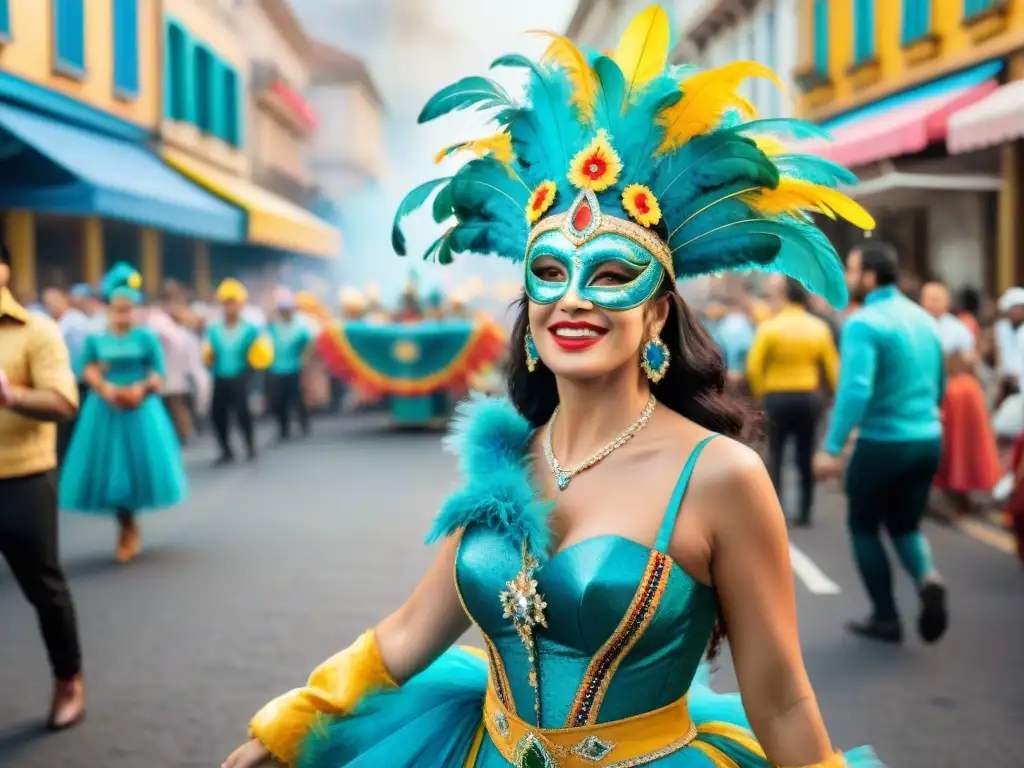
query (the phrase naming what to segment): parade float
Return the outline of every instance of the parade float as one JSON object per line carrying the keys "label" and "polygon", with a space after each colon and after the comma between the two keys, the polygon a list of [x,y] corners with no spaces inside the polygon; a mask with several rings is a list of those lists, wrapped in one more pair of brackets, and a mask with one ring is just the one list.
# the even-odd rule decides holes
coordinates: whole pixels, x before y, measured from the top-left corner
{"label": "parade float", "polygon": [[393,423],[399,427],[442,424],[448,414],[448,391],[466,389],[475,377],[496,363],[505,354],[506,342],[504,332],[486,314],[467,319],[449,318],[383,323],[364,320],[337,323],[323,330],[317,341],[318,355],[332,374],[369,397],[387,397]]}
{"label": "parade float", "polygon": [[359,394],[357,401],[364,404],[385,398],[395,426],[442,426],[452,403],[465,395],[469,388],[486,385],[507,349],[505,333],[489,315],[468,311],[470,294],[465,291],[452,291],[446,296],[438,289],[431,291],[421,302],[417,280],[412,276],[393,313],[385,313],[381,308],[376,286],[371,286],[361,295],[353,289],[347,289],[341,320],[325,326],[319,335],[316,346],[319,358],[330,373]]}

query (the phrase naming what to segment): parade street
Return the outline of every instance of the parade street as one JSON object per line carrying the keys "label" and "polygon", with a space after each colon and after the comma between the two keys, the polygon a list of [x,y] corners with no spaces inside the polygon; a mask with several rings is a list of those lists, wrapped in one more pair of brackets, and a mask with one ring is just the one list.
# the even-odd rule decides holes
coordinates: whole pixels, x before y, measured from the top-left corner
{"label": "parade street", "polygon": [[[80,618],[89,700],[86,722],[69,732],[51,736],[41,729],[51,691],[48,671],[34,616],[4,569],[0,568],[0,762],[4,768],[214,768],[244,736],[248,717],[269,697],[302,683],[310,670],[396,606],[413,587],[432,555],[421,543],[435,507],[456,480],[454,459],[441,451],[439,434],[387,432],[376,415],[318,421],[311,439],[283,446],[272,445],[265,431],[260,461],[216,471],[208,465],[214,450],[206,441],[187,450],[193,492],[187,505],[143,519],[144,553],[128,567],[114,563],[115,527],[111,519],[64,515],[61,548]],[[1013,768],[1024,765],[1024,744],[1018,730],[1024,718],[1024,572],[995,529],[928,525],[938,564],[949,583],[953,626],[940,646],[923,647],[912,628],[917,604],[905,577],[898,573],[909,638],[901,648],[878,645],[846,635],[841,623],[867,611],[847,550],[840,499],[833,489],[823,489],[813,529],[794,531],[794,569],[805,660],[834,740],[842,748],[871,742],[890,768]],[[713,682],[718,690],[735,689],[727,653]]]}

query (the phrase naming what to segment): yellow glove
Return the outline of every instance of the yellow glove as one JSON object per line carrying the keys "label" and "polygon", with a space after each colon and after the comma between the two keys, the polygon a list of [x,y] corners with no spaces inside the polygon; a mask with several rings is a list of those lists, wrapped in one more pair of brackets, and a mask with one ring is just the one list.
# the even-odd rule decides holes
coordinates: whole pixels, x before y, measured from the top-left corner
{"label": "yellow glove", "polygon": [[812,765],[800,767],[792,767],[795,768],[846,768],[847,764],[843,755],[841,752],[837,752],[834,756],[822,762],[816,763]]}
{"label": "yellow glove", "polygon": [[382,659],[373,630],[369,630],[345,650],[328,659],[313,671],[305,687],[293,690],[269,702],[255,715],[250,724],[250,731],[276,759],[288,765],[295,763],[300,745],[320,716],[340,716],[350,713],[369,694],[382,689],[397,687]]}
{"label": "yellow glove", "polygon": [[249,348],[247,355],[247,361],[250,367],[256,370],[264,370],[270,367],[274,359],[274,350],[273,345],[269,337],[261,334],[252,344]]}
{"label": "yellow glove", "polygon": [[212,345],[207,341],[203,341],[201,352],[202,354],[202,363],[208,368],[212,367],[215,359],[215,354]]}

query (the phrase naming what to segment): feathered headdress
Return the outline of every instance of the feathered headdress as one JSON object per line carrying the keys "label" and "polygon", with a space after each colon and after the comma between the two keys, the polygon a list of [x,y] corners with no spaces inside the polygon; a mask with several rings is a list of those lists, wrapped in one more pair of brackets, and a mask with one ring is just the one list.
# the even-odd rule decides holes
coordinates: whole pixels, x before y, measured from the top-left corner
{"label": "feathered headdress", "polygon": [[103,277],[100,287],[103,298],[108,303],[116,298],[127,298],[138,304],[141,300],[142,276],[136,269],[124,262],[117,262]]}
{"label": "feathered headdress", "polygon": [[433,198],[433,219],[449,226],[424,255],[447,264],[455,253],[495,254],[516,262],[522,261],[534,236],[559,228],[578,243],[606,230],[627,236],[647,248],[675,279],[728,270],[756,269],[787,274],[841,308],[847,299],[840,260],[831,244],[813,223],[812,214],[840,217],[867,231],[875,227],[871,215],[835,188],[856,178],[842,167],[818,157],[788,152],[779,138],[828,138],[818,127],[795,119],[757,119],[753,106],[736,91],[747,77],[762,77],[781,85],[770,69],[753,62],[739,62],[703,72],[690,66],[668,67],[671,32],[666,12],[655,5],[636,16],[611,54],[582,51],[564,36],[546,32],[553,40],[539,64],[517,54],[502,56],[491,66],[527,69],[526,101],[518,103],[495,81],[478,75],[462,79],[432,96],[418,118],[422,123],[459,110],[480,109],[491,113],[497,134],[444,148],[437,159],[465,150],[478,155],[452,176],[431,180],[413,189],[398,207],[391,240],[398,255],[407,253],[400,220]]}

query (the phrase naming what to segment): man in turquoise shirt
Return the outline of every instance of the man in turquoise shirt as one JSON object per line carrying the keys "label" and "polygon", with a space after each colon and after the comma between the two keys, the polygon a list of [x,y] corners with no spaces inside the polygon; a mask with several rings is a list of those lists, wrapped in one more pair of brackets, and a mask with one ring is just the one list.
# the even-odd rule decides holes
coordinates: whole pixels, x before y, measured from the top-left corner
{"label": "man in turquoise shirt", "polygon": [[269,334],[275,350],[274,360],[269,369],[270,379],[268,383],[271,395],[272,409],[278,422],[280,440],[287,440],[290,436],[290,411],[295,410],[303,436],[309,434],[309,417],[301,385],[301,375],[306,356],[315,337],[314,331],[309,322],[295,315],[295,299],[290,295],[281,295],[277,302],[277,318],[270,324]]}
{"label": "man in turquoise shirt", "polygon": [[837,476],[841,469],[841,455],[851,434],[857,429],[856,445],[846,472],[845,488],[848,499],[848,522],[856,563],[874,608],[871,617],[846,625],[855,634],[895,644],[902,640],[902,630],[893,594],[890,564],[879,535],[883,524],[891,537],[900,561],[915,581],[922,602],[917,627],[924,642],[937,642],[947,626],[945,587],[935,568],[929,544],[920,529],[932,482],[940,462],[942,430],[940,410],[944,387],[944,361],[936,323],[924,310],[901,293],[897,286],[899,272],[894,248],[881,242],[868,244],[847,260],[848,284],[854,287],[853,301],[863,301],[863,306],[845,322],[841,338],[841,371],[831,428],[815,466],[819,477]]}
{"label": "man in turquoise shirt", "polygon": [[272,362],[273,350],[268,339],[262,336],[259,327],[241,317],[247,298],[247,291],[239,281],[228,278],[218,287],[217,298],[223,308],[223,320],[211,324],[208,329],[203,349],[204,359],[211,371],[214,381],[211,415],[220,449],[220,455],[216,463],[222,465],[234,461],[234,454],[229,441],[229,421],[233,413],[243,436],[249,461],[256,458],[253,420],[249,403],[252,370],[265,369]]}

